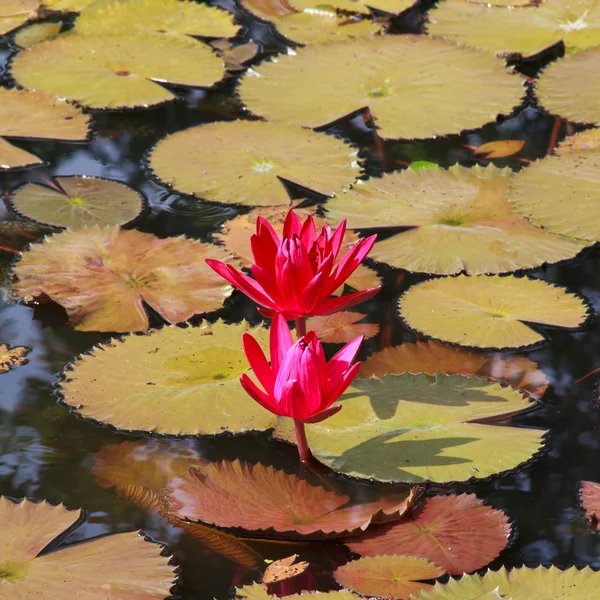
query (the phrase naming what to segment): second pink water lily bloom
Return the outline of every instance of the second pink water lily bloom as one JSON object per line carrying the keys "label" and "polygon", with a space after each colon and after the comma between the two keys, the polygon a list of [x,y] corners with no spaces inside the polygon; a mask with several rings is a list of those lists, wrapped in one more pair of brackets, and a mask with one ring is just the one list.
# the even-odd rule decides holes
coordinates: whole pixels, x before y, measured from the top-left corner
{"label": "second pink water lily bloom", "polygon": [[328,315],[354,306],[374,296],[380,288],[373,288],[339,297],[332,297],[333,292],[340,287],[362,262],[373,246],[376,236],[360,240],[336,263],[341,248],[346,226],[345,219],[334,232],[329,226],[323,228],[319,236],[311,215],[302,223],[296,214],[291,211],[287,215],[281,240],[270,224],[263,217],[258,217],[256,233],[251,239],[254,262],[251,268],[254,279],[237,270],[230,265],[214,260],[205,261],[220,275],[252,299],[262,308],[261,312],[269,316],[280,312],[288,320],[309,316]]}
{"label": "second pink water lily bloom", "polygon": [[270,331],[270,364],[257,341],[247,333],[243,335],[243,348],[252,369],[262,389],[246,374],[242,375],[240,380],[242,385],[249,395],[266,409],[279,416],[290,417],[297,421],[306,422],[318,422],[338,411],[342,405],[331,406],[341,396],[356,376],[360,363],[352,364],[359,349],[364,336],[360,336],[345,346],[327,363],[322,346],[315,333],[311,331],[294,343],[286,321],[280,314],[275,314]]}

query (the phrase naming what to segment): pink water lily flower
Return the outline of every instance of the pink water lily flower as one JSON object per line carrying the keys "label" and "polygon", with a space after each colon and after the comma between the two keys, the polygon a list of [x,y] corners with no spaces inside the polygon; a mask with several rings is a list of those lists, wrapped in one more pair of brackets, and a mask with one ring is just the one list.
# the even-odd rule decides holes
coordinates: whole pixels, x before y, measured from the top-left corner
{"label": "pink water lily flower", "polygon": [[271,316],[275,313],[282,313],[287,320],[319,315],[328,315],[356,305],[372,297],[379,291],[380,287],[373,288],[339,297],[331,297],[333,292],[340,287],[362,262],[374,244],[376,236],[359,240],[342,258],[335,267],[347,225],[345,219],[334,232],[328,225],[317,235],[315,223],[310,215],[303,223],[294,212],[290,211],[287,215],[281,240],[270,224],[263,217],[258,217],[256,233],[251,239],[254,262],[251,268],[254,279],[237,270],[232,266],[216,260],[206,260],[209,266],[262,307],[261,313]]}
{"label": "pink water lily flower", "polygon": [[249,395],[266,409],[279,416],[292,417],[295,421],[306,422],[318,422],[332,415],[340,409],[341,405],[331,406],[341,396],[356,376],[360,363],[352,365],[364,336],[358,337],[344,347],[327,363],[323,349],[315,333],[311,331],[294,343],[285,319],[278,313],[274,317],[270,331],[270,365],[256,340],[249,334],[243,335],[243,348],[254,374],[263,388],[261,390],[247,374],[242,374],[240,382]]}

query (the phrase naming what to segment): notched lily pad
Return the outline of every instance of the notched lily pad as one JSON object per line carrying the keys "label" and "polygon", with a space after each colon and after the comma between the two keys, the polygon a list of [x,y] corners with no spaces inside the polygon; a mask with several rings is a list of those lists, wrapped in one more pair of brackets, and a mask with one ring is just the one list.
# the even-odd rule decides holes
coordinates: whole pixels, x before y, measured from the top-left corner
{"label": "notched lily pad", "polygon": [[583,131],[567,137],[564,139],[554,151],[555,155],[562,155],[574,152],[578,152],[584,150],[591,150],[600,148],[600,128],[595,128]]}
{"label": "notched lily pad", "polygon": [[[293,55],[280,56],[247,72],[240,86],[240,97],[250,111],[273,122],[312,127],[322,126],[369,106],[381,136],[387,138],[425,138],[453,133],[477,127],[495,119],[499,113],[509,113],[519,104],[523,91],[520,77],[510,73],[501,62],[483,52],[423,36],[401,35],[313,45],[300,49]],[[469,105],[469,110],[457,109]]]}
{"label": "notched lily pad", "polygon": [[464,272],[468,274],[503,273],[562,261],[576,256],[586,244],[575,242],[534,227],[528,219],[516,213],[508,200],[509,188],[513,175],[509,169],[499,169],[493,166],[468,168],[457,165],[447,169],[410,169],[355,185],[352,190],[327,202],[328,219],[334,224],[347,217],[349,228],[401,227],[406,230],[376,243],[370,254],[372,259],[414,272],[448,275]]}
{"label": "notched lily pad", "polygon": [[299,10],[313,10],[318,9],[323,6],[327,6],[345,13],[358,13],[367,15],[371,13],[371,8],[383,12],[391,14],[397,14],[406,10],[415,4],[414,0],[316,0],[290,0],[290,5]]}
{"label": "notched lily pad", "polygon": [[582,298],[538,279],[519,278],[512,276],[503,277],[482,275],[473,277],[461,276],[453,278],[429,280],[411,287],[398,301],[400,315],[410,327],[436,339],[465,346],[492,349],[531,347],[545,341],[546,337],[529,326],[536,325],[575,329],[581,327],[588,317],[588,307]]}
{"label": "notched lily pad", "polygon": [[[322,423],[307,425],[307,435],[310,448],[317,459],[335,470],[348,476],[385,482],[401,482],[414,483],[429,481],[441,483],[484,478],[516,468],[533,457],[543,446],[544,431],[498,425],[511,415],[530,410],[534,405],[515,390],[475,378],[439,375],[435,377],[405,374],[400,376],[387,375],[380,379],[357,379],[342,397],[343,409]],[[276,432],[278,437],[293,441],[293,431],[288,420],[280,420]]]}
{"label": "notched lily pad", "polygon": [[352,561],[338,568],[334,573],[334,577],[339,584],[364,596],[374,596],[402,600],[412,598],[422,590],[432,588],[432,584],[425,581],[437,578],[445,573],[444,569],[423,557],[395,554],[363,558]]}
{"label": "notched lily pad", "polygon": [[342,311],[328,316],[312,317],[308,318],[306,323],[307,331],[314,330],[320,341],[324,343],[344,343],[349,342],[360,335],[364,335],[366,340],[375,336],[379,331],[379,325],[372,323],[357,323],[366,316],[365,314],[347,311]]}
{"label": "notched lily pad", "polygon": [[328,197],[349,187],[360,173],[355,149],[343,141],[327,134],[311,132],[300,128],[255,121],[231,121],[214,123],[177,132],[160,141],[150,154],[149,166],[160,179],[180,192],[197,196],[207,200],[232,204],[255,205],[281,205],[291,202],[281,179],[306,187]]}
{"label": "notched lily pad", "polygon": [[69,321],[77,330],[121,332],[148,330],[149,323],[144,304],[149,305],[169,323],[183,322],[196,314],[217,310],[233,290],[204,263],[204,258],[214,258],[228,262],[231,255],[216,246],[180,237],[160,239],[153,235],[133,230],[122,230],[118,227],[92,227],[69,230],[45,238],[42,244],[32,244],[12,270],[17,279],[16,290],[25,302],[53,301],[64,307],[69,317]]}
{"label": "notched lily pad", "polygon": [[0,36],[5,34],[20,26],[30,20],[34,19],[38,16],[39,0],[0,0]]}
{"label": "notched lily pad", "polygon": [[118,109],[153,106],[174,99],[175,95],[159,83],[169,83],[187,86],[209,87],[221,79],[224,73],[224,64],[207,46],[185,35],[166,35],[145,31],[138,31],[125,34],[97,35],[71,35],[35,45],[19,53],[12,62],[11,74],[18,84],[28,89],[43,91],[76,102],[81,105],[98,109]]}
{"label": "notched lily pad", "polygon": [[6,343],[0,343],[0,374],[5,373],[18,366],[24,365],[28,362],[27,355],[31,352],[31,348],[27,346],[16,346],[12,347]]}
{"label": "notched lily pad", "polygon": [[403,514],[408,508],[409,492],[402,498],[399,494],[395,502],[383,500],[367,504],[351,505],[349,497],[311,484],[295,475],[259,463],[253,465],[236,460],[232,462],[223,461],[209,464],[203,467],[190,470],[187,474],[171,483],[165,499],[170,508],[166,513],[178,519],[202,522],[224,528],[242,529],[255,535],[289,538],[312,538],[317,539],[342,536],[365,529],[377,518]]}
{"label": "notched lily pad", "polygon": [[27,48],[41,42],[56,38],[62,29],[62,22],[41,22],[37,23],[34,23],[23,28],[16,32],[13,39],[16,46],[23,48]]}
{"label": "notched lily pad", "polygon": [[0,564],[2,568],[0,580],[0,596],[4,599],[36,598],[40,600],[73,599],[85,597],[90,600],[106,600],[108,592],[113,600],[129,600],[136,597],[152,600],[164,600],[173,584],[174,568],[168,564],[169,558],[161,556],[162,547],[145,541],[138,533],[123,533],[95,539],[86,543],[72,545],[55,552],[39,554],[47,545],[81,520],[81,511],[68,511],[62,505],[52,506],[44,502],[38,504],[27,500],[17,503],[0,496]]}
{"label": "notched lily pad", "polygon": [[197,327],[167,327],[144,336],[133,335],[110,341],[79,357],[65,372],[60,386],[64,401],[84,416],[123,429],[177,435],[212,435],[264,430],[274,426],[276,417],[256,403],[245,392],[239,382],[240,375],[251,371],[241,347],[242,334],[249,331],[262,347],[268,346],[268,330],[262,327],[252,328],[245,322],[238,324],[228,324],[218,321],[212,324],[204,323]]}
{"label": "notched lily pad", "polygon": [[0,171],[42,164],[43,161],[36,156],[14,146],[3,138],[47,139],[74,141],[83,141],[87,138],[89,125],[89,116],[83,114],[81,110],[46,93],[0,88],[0,137]]}
{"label": "notched lily pad", "polygon": [[392,554],[405,554],[423,557],[439,565],[452,575],[460,575],[478,570],[493,561],[507,545],[511,531],[510,523],[504,512],[485,505],[472,494],[461,494],[432,497],[423,501],[420,507],[411,510],[410,516],[390,525],[379,525],[371,528],[359,537],[345,543],[351,550],[362,556],[372,556]]}
{"label": "notched lily pad", "polygon": [[[336,590],[328,592],[304,592],[301,594],[297,594],[286,596],[288,600],[354,600],[361,597],[348,590]],[[242,598],[248,600],[274,600],[278,597],[269,594],[266,585],[262,584],[255,583],[236,589],[235,598]]]}
{"label": "notched lily pad", "polygon": [[75,228],[93,225],[125,225],[138,217],[145,207],[145,201],[141,194],[128,186],[113,180],[94,177],[57,177],[55,181],[64,193],[44,185],[29,183],[17,189],[9,199],[9,207],[22,216],[49,226],[65,228]]}

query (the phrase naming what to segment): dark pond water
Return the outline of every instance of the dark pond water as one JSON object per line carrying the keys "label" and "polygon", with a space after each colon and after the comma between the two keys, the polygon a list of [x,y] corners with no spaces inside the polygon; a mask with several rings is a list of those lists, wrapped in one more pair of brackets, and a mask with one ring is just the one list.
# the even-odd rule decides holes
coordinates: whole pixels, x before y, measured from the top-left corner
{"label": "dark pond water", "polygon": [[[94,454],[107,444],[138,438],[95,425],[71,415],[66,408],[58,405],[53,390],[58,371],[78,354],[104,340],[108,336],[72,331],[59,308],[32,308],[0,300],[0,341],[32,347],[29,364],[0,376],[0,494],[66,504],[70,508],[85,507],[90,519],[66,543],[104,534],[141,529],[154,539],[168,544],[182,569],[178,593],[183,599],[229,598],[231,584],[253,579],[235,564],[97,484],[91,471]],[[516,420],[517,424],[552,430],[546,453],[515,473],[470,486],[455,486],[456,491],[476,491],[479,497],[506,511],[516,524],[516,537],[493,565],[591,565],[600,568],[600,539],[589,531],[576,506],[579,479],[600,480],[599,419],[596,378],[591,377],[578,384],[574,381],[600,365],[600,329],[595,318],[583,332],[570,333],[549,331],[549,344],[527,355],[538,363],[552,384],[538,409]],[[173,193],[152,179],[144,170],[144,155],[164,134],[205,122],[235,118],[243,114],[233,98],[234,80],[209,91],[181,90],[181,100],[156,109],[117,114],[97,113],[94,118],[94,138],[88,143],[16,142],[48,162],[44,167],[0,176],[1,188],[5,196],[23,182],[45,180],[54,175],[97,175],[122,181],[143,192],[149,203],[149,212],[135,227],[160,236],[184,235],[205,240],[238,211],[234,208],[217,206]],[[497,139],[523,139],[527,144],[519,156],[532,160],[545,155],[556,120],[526,101],[518,110],[477,131],[436,141],[386,143],[384,161],[368,128],[358,119],[347,119],[328,128],[330,133],[341,134],[359,146],[368,174],[377,174],[420,159],[445,164],[473,164],[465,144],[474,146]],[[263,435],[193,440],[184,442],[209,459],[244,457],[296,471],[299,465],[292,449]],[[274,559],[297,551],[315,564],[303,584],[314,589],[332,588],[331,565],[344,561],[347,555],[340,543],[312,543],[297,546],[263,543],[256,547],[265,558]],[[600,303],[600,252],[593,248],[575,263],[534,272],[535,276],[557,283],[588,298],[597,310]],[[379,265],[386,286],[376,298],[363,307],[396,344],[415,339],[396,318],[393,300],[416,279]],[[245,17],[241,39],[254,39],[267,53],[284,47],[269,26]],[[237,293],[214,318],[261,320],[253,305]],[[395,23],[397,32],[419,31],[423,4]],[[12,50],[8,41],[0,42],[0,83],[11,86],[4,70]],[[523,72],[533,77],[540,65],[560,52],[560,47],[541,60],[520,66]],[[18,234],[0,244],[17,250],[30,240]],[[378,349],[382,341],[378,337],[364,344],[364,356]],[[3,273],[15,258],[12,252],[0,251]],[[521,168],[523,163],[514,159],[496,160],[495,165]],[[12,219],[3,208],[0,220]],[[560,125],[560,138],[566,134],[566,126]],[[299,198],[302,190],[291,190]]]}

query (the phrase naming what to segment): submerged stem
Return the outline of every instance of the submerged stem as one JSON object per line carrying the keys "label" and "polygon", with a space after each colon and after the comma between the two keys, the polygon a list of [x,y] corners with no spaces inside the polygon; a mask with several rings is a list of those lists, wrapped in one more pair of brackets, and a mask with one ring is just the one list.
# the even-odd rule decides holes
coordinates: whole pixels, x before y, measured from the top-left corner
{"label": "submerged stem", "polygon": [[296,436],[297,446],[301,462],[306,463],[310,462],[312,458],[311,452],[308,446],[307,438],[306,437],[305,426],[303,422],[294,419],[295,434]]}
{"label": "submerged stem", "polygon": [[306,317],[300,317],[295,320],[295,324],[297,337],[298,339],[306,335]]}

